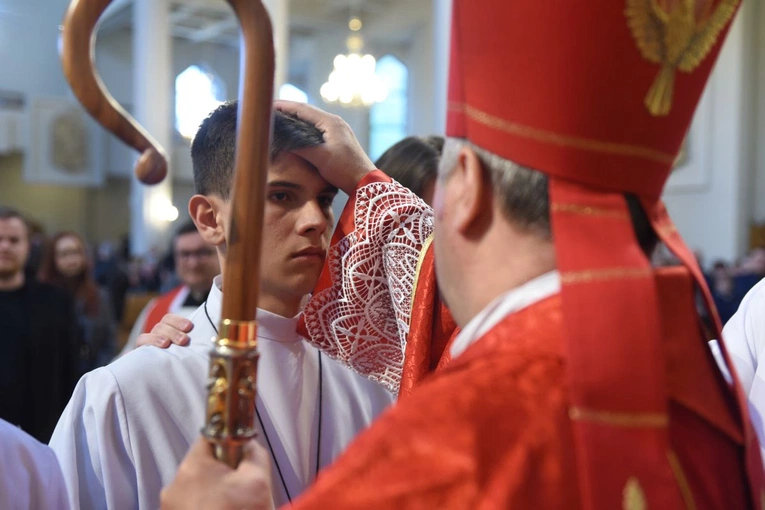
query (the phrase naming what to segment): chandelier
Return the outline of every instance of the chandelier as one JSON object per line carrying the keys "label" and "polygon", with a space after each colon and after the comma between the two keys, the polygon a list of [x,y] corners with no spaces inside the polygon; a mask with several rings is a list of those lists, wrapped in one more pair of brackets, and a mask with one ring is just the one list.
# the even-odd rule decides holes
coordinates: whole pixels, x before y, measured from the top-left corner
{"label": "chandelier", "polygon": [[350,17],[349,26],[351,32],[346,41],[348,54],[338,54],[333,61],[334,67],[327,81],[321,87],[320,94],[326,103],[338,103],[344,107],[359,106],[369,106],[385,100],[388,94],[387,85],[375,74],[376,60],[371,54],[362,54],[363,40],[357,32],[362,28],[361,20],[357,17]]}

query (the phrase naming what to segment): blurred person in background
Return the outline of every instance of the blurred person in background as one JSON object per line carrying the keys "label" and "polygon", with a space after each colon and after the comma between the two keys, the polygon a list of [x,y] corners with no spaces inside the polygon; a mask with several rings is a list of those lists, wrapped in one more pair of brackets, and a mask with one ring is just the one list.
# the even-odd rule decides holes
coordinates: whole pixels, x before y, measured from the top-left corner
{"label": "blurred person in background", "polygon": [[126,268],[126,260],[121,259],[112,243],[107,241],[100,244],[96,254],[96,261],[94,267],[94,276],[98,285],[107,290],[111,300],[112,310],[116,323],[120,323],[123,317],[126,295],[128,290],[129,284]]}
{"label": "blurred person in background", "polygon": [[25,273],[28,278],[35,279],[39,273],[47,247],[47,239],[44,227],[37,221],[28,221],[30,232],[30,252],[25,265]]}
{"label": "blurred person in background", "polygon": [[188,316],[206,301],[215,277],[221,272],[219,262],[214,247],[206,243],[192,221],[188,221],[179,228],[173,240],[173,253],[177,278],[181,282],[178,286],[148,303],[135,322],[125,346],[120,353],[121,356],[134,349],[139,335],[150,332],[155,325],[168,313],[184,316]]}
{"label": "blurred person in background", "polygon": [[411,190],[428,204],[432,205],[433,196],[438,168],[444,141],[444,137],[434,136],[424,138],[412,136],[403,139],[392,146],[374,163],[376,167],[401,184]]}
{"label": "blurred person in background", "polygon": [[51,242],[51,248],[44,259],[40,273],[40,280],[66,291],[74,299],[80,337],[78,376],[108,363],[113,357],[116,343],[116,329],[110,299],[107,292],[99,287],[96,283],[84,241],[81,236],[73,232],[63,232],[55,235]]}
{"label": "blurred person in background", "polygon": [[740,261],[734,271],[733,277],[734,288],[733,292],[737,296],[739,301],[765,276],[765,247],[759,246],[749,251]]}
{"label": "blurred person in background", "polygon": [[24,269],[30,251],[29,230],[24,218],[18,211],[0,206],[0,324],[4,325],[0,339],[0,417],[42,442],[48,442],[55,425],[71,394],[78,377],[76,365],[78,353],[76,319],[73,300],[67,293],[51,285],[38,282],[26,276]]}

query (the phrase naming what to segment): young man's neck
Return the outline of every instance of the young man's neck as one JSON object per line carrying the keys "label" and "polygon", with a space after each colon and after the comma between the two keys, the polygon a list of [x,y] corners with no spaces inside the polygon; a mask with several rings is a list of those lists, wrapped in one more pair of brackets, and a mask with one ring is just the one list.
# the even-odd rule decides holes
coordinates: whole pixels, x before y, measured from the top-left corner
{"label": "young man's neck", "polygon": [[302,299],[284,298],[273,296],[263,293],[260,294],[259,299],[258,308],[286,318],[291,318],[296,316],[300,312]]}
{"label": "young man's neck", "polygon": [[[266,293],[261,290],[258,301],[258,308],[265,311],[287,318],[293,318],[302,310],[303,298],[279,297]],[[221,280],[221,292],[225,291]]]}
{"label": "young man's neck", "polygon": [[22,287],[25,283],[25,279],[24,272],[20,271],[6,277],[6,275],[0,276],[0,291],[11,291],[16,290]]}

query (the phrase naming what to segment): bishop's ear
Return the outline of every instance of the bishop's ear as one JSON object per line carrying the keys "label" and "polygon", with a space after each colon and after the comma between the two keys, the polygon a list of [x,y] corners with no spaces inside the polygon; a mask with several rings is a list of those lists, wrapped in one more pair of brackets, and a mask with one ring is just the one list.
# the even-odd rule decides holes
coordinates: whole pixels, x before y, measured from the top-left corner
{"label": "bishop's ear", "polygon": [[206,242],[215,246],[220,246],[226,243],[225,230],[225,223],[228,219],[229,205],[220,198],[198,194],[193,196],[189,201],[189,213],[202,237]]}
{"label": "bishop's ear", "polygon": [[487,194],[490,184],[485,176],[482,164],[476,152],[471,147],[463,147],[459,153],[456,165],[450,178],[449,189],[451,202],[449,206],[452,210],[454,226],[463,234],[467,234],[484,215],[486,207],[491,207],[491,199],[487,200]]}

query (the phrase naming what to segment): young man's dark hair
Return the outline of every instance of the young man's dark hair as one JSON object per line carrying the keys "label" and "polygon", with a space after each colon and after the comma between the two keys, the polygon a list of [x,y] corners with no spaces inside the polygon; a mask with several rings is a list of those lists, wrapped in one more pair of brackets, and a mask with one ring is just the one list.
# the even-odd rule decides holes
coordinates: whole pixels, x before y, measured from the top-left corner
{"label": "young man's dark hair", "polygon": [[[202,123],[192,143],[191,152],[196,193],[203,195],[217,195],[225,199],[229,198],[234,168],[238,101],[232,101],[223,104],[214,110]],[[311,124],[278,111],[274,111],[274,119],[273,134],[270,147],[270,157],[272,162],[281,152],[316,146],[324,142],[322,132]]]}

